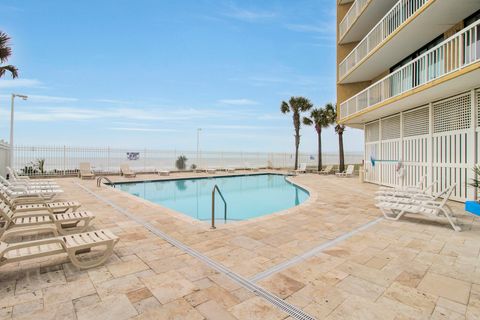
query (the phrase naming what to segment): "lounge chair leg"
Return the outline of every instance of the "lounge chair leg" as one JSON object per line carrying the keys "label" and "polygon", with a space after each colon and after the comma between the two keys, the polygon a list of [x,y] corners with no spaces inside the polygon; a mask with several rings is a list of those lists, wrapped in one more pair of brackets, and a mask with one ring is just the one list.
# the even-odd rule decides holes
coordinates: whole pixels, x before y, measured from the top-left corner
{"label": "lounge chair leg", "polygon": [[[96,267],[102,264],[112,255],[114,246],[116,242],[112,241],[112,242],[108,243],[106,248],[103,254],[99,257],[95,259],[88,261],[82,261],[75,255],[80,252],[84,250],[67,250],[67,253],[72,263],[72,264],[81,269],[91,268]],[[95,246],[93,246],[89,249],[91,249]]]}
{"label": "lounge chair leg", "polygon": [[452,227],[455,231],[460,232],[461,230],[461,228],[454,223],[451,216],[450,215],[446,210],[442,209],[441,210],[442,212],[448,220]]}

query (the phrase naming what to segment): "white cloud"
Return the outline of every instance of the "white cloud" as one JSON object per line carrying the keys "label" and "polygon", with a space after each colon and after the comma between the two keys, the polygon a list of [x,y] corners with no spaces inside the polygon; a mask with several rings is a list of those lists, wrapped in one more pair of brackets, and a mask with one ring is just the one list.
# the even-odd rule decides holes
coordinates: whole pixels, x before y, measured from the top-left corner
{"label": "white cloud", "polygon": [[111,127],[107,129],[109,130],[120,131],[142,132],[176,132],[179,130],[169,129],[158,128],[132,127]]}
{"label": "white cloud", "polygon": [[251,22],[259,21],[273,18],[277,15],[275,12],[252,10],[245,9],[234,6],[231,6],[228,11],[223,13],[224,16],[244,21]]}
{"label": "white cloud", "polygon": [[[53,96],[35,95],[31,95],[27,94],[29,103],[30,102],[45,103],[58,103],[75,102],[79,100],[77,98],[61,97]],[[5,99],[10,99],[11,95],[2,94],[1,96],[0,94],[0,98]]]}
{"label": "white cloud", "polygon": [[37,88],[42,86],[42,82],[39,81],[35,79],[4,79],[0,80],[0,88]]}
{"label": "white cloud", "polygon": [[234,105],[238,106],[247,105],[256,105],[260,104],[256,101],[255,101],[248,99],[223,99],[218,101],[219,103],[229,105]]}
{"label": "white cloud", "polygon": [[319,33],[323,34],[334,35],[335,33],[335,23],[334,21],[330,23],[314,24],[316,25],[310,24],[287,24],[286,27],[287,29],[298,32],[315,33]]}
{"label": "white cloud", "polygon": [[96,102],[112,104],[131,104],[131,102],[129,101],[120,100],[112,99],[95,99],[94,101]]}

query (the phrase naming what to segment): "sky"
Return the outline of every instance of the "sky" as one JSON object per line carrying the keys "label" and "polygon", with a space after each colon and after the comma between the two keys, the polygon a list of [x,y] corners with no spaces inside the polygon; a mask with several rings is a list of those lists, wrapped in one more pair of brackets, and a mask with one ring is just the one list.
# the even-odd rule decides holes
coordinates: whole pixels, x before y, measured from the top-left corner
{"label": "sky", "polygon": [[[294,141],[291,115],[280,114],[280,103],[292,96],[304,96],[320,107],[335,100],[335,0],[170,0],[41,0],[3,0],[0,4],[0,29],[12,37],[13,54],[9,62],[19,68],[20,78],[13,80],[8,76],[0,80],[0,138],[9,139],[10,96],[12,92],[29,95],[28,101],[15,100],[15,144],[131,147],[163,149],[192,150],[196,148],[197,128],[202,128],[200,138],[202,150],[247,151],[293,151]],[[347,128],[344,136],[346,152],[358,152],[363,150],[363,131]],[[316,133],[313,127],[302,127],[301,152],[316,152]],[[338,152],[338,139],[332,127],[323,131],[323,151]]]}

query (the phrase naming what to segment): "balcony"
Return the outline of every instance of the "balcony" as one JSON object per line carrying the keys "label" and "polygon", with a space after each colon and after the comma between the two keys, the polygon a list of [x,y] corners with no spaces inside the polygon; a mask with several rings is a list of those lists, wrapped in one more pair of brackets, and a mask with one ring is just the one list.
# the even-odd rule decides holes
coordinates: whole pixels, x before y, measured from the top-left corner
{"label": "balcony", "polygon": [[466,0],[460,6],[456,1],[446,0],[399,0],[391,9],[339,65],[339,83],[344,84],[371,80],[422,46],[438,36],[466,17],[480,8],[480,1]]}
{"label": "balcony", "polygon": [[356,0],[352,5],[339,25],[339,43],[341,44],[360,41],[398,0]]}
{"label": "balcony", "polygon": [[[340,121],[345,124],[361,123],[381,117],[399,111],[424,104],[439,98],[443,95],[454,94],[463,90],[467,90],[480,85],[480,21],[477,21],[425,53],[349,99],[340,105]],[[379,108],[388,104],[389,108]],[[369,112],[377,109],[381,111],[375,112]]]}

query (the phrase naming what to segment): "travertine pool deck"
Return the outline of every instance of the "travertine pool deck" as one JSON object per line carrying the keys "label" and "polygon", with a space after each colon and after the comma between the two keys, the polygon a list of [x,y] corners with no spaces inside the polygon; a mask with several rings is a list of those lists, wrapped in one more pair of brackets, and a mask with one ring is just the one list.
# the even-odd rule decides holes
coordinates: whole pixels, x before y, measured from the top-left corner
{"label": "travertine pool deck", "polygon": [[[358,178],[342,178],[305,174],[290,179],[311,191],[311,198],[303,204],[287,211],[249,221],[220,225],[213,231],[208,225],[109,187],[96,188],[96,182],[71,178],[56,179],[65,191],[64,198],[81,201],[83,210],[91,210],[96,216],[91,229],[109,228],[120,237],[113,256],[104,266],[87,270],[76,270],[64,255],[0,266],[0,319],[222,319],[291,319],[287,314],[223,274],[216,271],[197,258],[172,245],[117,209],[124,210],[168,235],[245,278],[251,279],[268,270],[274,270],[256,284],[318,319],[480,319],[480,218],[463,213],[462,204],[452,203],[464,231],[455,233],[447,223],[408,217],[397,222],[383,220],[373,201],[375,185],[359,183]],[[178,178],[203,175],[188,173],[168,176],[140,175],[137,180]],[[128,180],[120,177],[109,177],[115,181]],[[275,268],[290,261],[290,265],[279,269]],[[334,240],[355,231],[341,241]]]}

